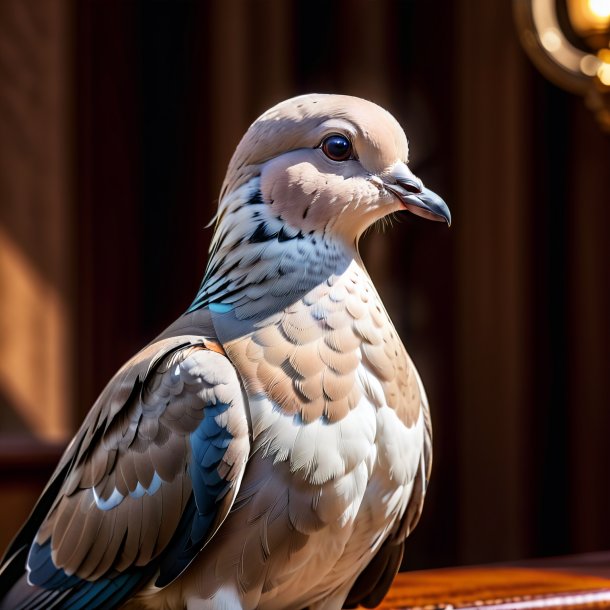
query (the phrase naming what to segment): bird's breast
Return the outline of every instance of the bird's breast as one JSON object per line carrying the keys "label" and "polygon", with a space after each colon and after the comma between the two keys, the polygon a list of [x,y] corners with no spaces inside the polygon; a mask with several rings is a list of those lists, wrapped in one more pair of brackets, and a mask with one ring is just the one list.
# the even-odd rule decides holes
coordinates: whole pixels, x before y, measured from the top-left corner
{"label": "bird's breast", "polygon": [[[350,444],[353,428],[357,430],[363,444],[373,443],[376,413],[385,408],[405,427],[411,428],[419,418],[421,397],[415,371],[368,275],[354,260],[341,275],[333,275],[284,309],[261,322],[250,333],[224,344],[225,349],[241,375],[249,399],[253,441],[280,460],[290,459],[292,471],[306,471],[316,480],[336,476],[353,462],[363,460],[357,444]],[[324,450],[336,463],[332,465],[314,452],[309,446]],[[336,437],[341,437],[342,446],[331,452],[329,442]],[[362,430],[370,430],[370,439]]]}

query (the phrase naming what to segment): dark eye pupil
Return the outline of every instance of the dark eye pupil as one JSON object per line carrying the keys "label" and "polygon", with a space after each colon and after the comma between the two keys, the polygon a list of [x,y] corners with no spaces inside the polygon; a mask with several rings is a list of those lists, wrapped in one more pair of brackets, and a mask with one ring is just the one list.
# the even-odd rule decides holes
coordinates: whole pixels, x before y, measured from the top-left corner
{"label": "dark eye pupil", "polygon": [[322,146],[324,153],[331,159],[337,161],[342,161],[348,159],[351,154],[351,142],[345,136],[339,135],[332,135],[325,139]]}

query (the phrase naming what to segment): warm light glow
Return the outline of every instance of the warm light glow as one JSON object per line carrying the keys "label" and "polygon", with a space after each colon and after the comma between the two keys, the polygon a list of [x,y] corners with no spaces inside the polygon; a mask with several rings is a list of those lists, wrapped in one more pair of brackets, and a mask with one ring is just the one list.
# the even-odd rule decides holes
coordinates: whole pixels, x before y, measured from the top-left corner
{"label": "warm light glow", "polygon": [[10,286],[10,290],[4,290],[0,303],[0,334],[2,350],[0,361],[0,391],[6,402],[2,409],[14,409],[14,417],[21,421],[34,434],[48,440],[66,440],[70,434],[69,391],[69,369],[66,365],[70,340],[69,333],[70,321],[64,296],[33,262],[15,238],[4,228],[0,226],[0,275],[4,286]]}
{"label": "warm light glow", "polygon": [[[542,73],[553,82],[568,91],[585,96],[587,105],[595,115],[602,128],[610,134],[610,0],[564,0],[569,24],[560,19],[558,13],[559,0],[512,0],[523,46]],[[591,50],[586,51],[581,43],[585,43]],[[574,35],[580,40],[572,43]]]}
{"label": "warm light glow", "polygon": [[596,75],[600,64],[600,60],[597,57],[590,54],[586,54],[588,55],[583,56],[580,62],[580,68],[582,72],[588,76],[592,77]]}
{"label": "warm light glow", "polygon": [[607,35],[610,28],[610,0],[567,0],[567,5],[569,18],[571,25],[576,33],[580,36],[586,38],[600,34]]}
{"label": "warm light glow", "polygon": [[600,81],[606,86],[610,86],[610,64],[604,62],[600,64],[597,74]]}
{"label": "warm light glow", "polygon": [[540,40],[542,44],[546,49],[552,53],[557,51],[562,46],[561,39],[557,31],[549,28],[541,34]]}
{"label": "warm light glow", "polygon": [[605,19],[610,18],[610,0],[588,0],[589,8],[592,13],[597,17],[601,19]]}
{"label": "warm light glow", "polygon": [[[556,0],[523,0],[531,2],[533,24],[541,47],[548,56],[553,58],[553,64],[560,66],[568,75],[566,79],[571,79],[573,74],[577,81],[581,75],[580,62],[584,53],[579,49],[575,48],[567,39],[562,31],[554,10]],[[570,0],[575,2],[578,0]]]}
{"label": "warm light glow", "polygon": [[600,61],[597,71],[597,75],[601,83],[605,86],[610,86],[610,49],[602,49],[598,54],[598,58]]}

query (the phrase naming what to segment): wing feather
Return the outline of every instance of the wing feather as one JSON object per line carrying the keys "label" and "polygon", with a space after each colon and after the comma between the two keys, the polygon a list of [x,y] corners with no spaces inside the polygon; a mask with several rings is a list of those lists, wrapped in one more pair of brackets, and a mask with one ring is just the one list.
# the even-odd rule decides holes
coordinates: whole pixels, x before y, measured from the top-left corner
{"label": "wing feather", "polygon": [[[129,361],[108,384],[65,453],[31,518],[9,549],[2,575],[13,579],[6,588],[27,604],[39,596],[52,608],[98,608],[106,600],[120,600],[150,579],[159,568],[166,585],[186,567],[221,525],[233,503],[250,450],[249,431],[242,388],[234,368],[217,344],[209,326],[205,326],[207,337],[192,334],[174,335],[183,329],[200,329],[191,313]],[[14,564],[23,559],[26,547],[30,546],[27,563],[29,586]],[[58,595],[43,594],[40,589],[58,590]],[[115,587],[123,584],[120,595]]]}

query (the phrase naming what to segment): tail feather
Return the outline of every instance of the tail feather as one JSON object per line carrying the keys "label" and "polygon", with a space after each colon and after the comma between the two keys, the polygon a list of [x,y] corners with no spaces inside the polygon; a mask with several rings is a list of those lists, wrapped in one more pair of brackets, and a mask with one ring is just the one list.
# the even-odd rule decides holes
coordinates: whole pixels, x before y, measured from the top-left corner
{"label": "tail feather", "polygon": [[156,570],[155,565],[139,568],[133,568],[128,572],[120,573],[116,572],[96,581],[89,581],[68,575],[62,570],[55,567],[50,558],[50,550],[47,545],[39,546],[34,543],[35,552],[30,554],[34,561],[35,570],[31,572],[29,582],[26,567],[28,548],[23,547],[7,560],[0,572],[0,610],[110,610],[119,606],[146,582],[153,577]]}
{"label": "tail feather", "polygon": [[31,585],[27,582],[27,576],[23,573],[17,581],[13,583],[11,587],[0,601],[0,610],[44,610],[52,608],[61,608],[61,600],[68,591],[48,590],[39,587]]}
{"label": "tail feather", "polygon": [[11,587],[0,600],[0,610],[110,610],[118,607],[129,598],[141,583],[141,574],[122,574],[114,579],[107,578],[97,582],[82,581],[76,586],[65,589],[45,589],[39,586],[28,583],[27,577],[24,573]]}

